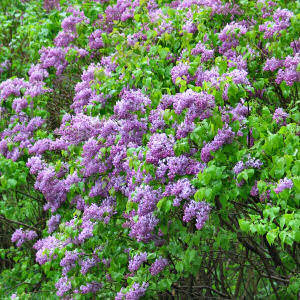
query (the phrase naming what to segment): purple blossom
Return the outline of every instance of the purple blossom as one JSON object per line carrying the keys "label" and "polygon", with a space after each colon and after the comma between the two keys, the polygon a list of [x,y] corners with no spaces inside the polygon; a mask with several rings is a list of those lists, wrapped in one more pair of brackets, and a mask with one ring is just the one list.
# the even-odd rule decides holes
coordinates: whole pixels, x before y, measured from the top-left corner
{"label": "purple blossom", "polygon": [[50,234],[57,229],[61,219],[61,216],[58,214],[56,215],[51,216],[51,217],[48,222],[48,233]]}
{"label": "purple blossom", "polygon": [[61,297],[72,288],[71,282],[69,280],[67,276],[63,276],[65,277],[61,277],[57,283],[56,282],[55,286],[57,290],[57,296]]}
{"label": "purple blossom", "polygon": [[193,199],[189,204],[185,206],[183,220],[185,222],[189,222],[194,218],[196,218],[196,227],[199,231],[203,227],[205,223],[208,219],[211,208],[211,206],[207,203],[203,201],[201,202],[195,202]]}
{"label": "purple blossom", "polygon": [[148,283],[144,283],[141,285],[137,284],[139,283],[134,283],[127,293],[123,293],[123,287],[121,290],[117,295],[115,298],[115,300],[137,300],[141,298],[145,293],[148,286]]}
{"label": "purple blossom", "polygon": [[140,267],[143,262],[147,261],[147,254],[148,253],[144,252],[143,253],[135,255],[133,258],[133,259],[130,260],[128,268],[130,272],[136,272]]}
{"label": "purple blossom", "polygon": [[280,180],[277,186],[274,190],[275,193],[278,194],[284,190],[286,189],[290,189],[293,188],[293,184],[292,180],[289,179],[285,177],[284,179],[280,179]]}
{"label": "purple blossom", "polygon": [[189,65],[186,63],[180,62],[178,65],[173,67],[171,71],[171,77],[174,84],[176,84],[176,80],[178,77],[187,81],[188,82],[192,80],[191,76],[188,71],[189,69]]}
{"label": "purple blossom", "polygon": [[86,285],[82,285],[81,284],[80,289],[82,293],[82,294],[93,293],[95,293],[99,291],[102,287],[103,286],[102,283],[101,283],[94,281],[91,283],[87,283]]}
{"label": "purple blossom", "polygon": [[163,258],[159,258],[157,259],[156,259],[154,263],[151,266],[149,270],[152,276],[155,276],[161,272],[168,264],[168,260]]}
{"label": "purple blossom", "polygon": [[36,257],[36,261],[41,265],[45,264],[46,262],[51,260],[55,249],[57,248],[61,248],[62,246],[62,242],[54,237],[53,236],[49,236],[49,237],[42,239],[38,240],[33,246],[34,249],[37,250]]}
{"label": "purple blossom", "polygon": [[175,141],[173,136],[169,138],[168,137],[165,133],[159,134],[160,133],[156,133],[151,136],[149,141],[147,145],[149,149],[149,150],[146,155],[146,161],[149,163],[156,163],[161,159],[165,158],[169,156],[174,156],[174,152],[173,147]]}
{"label": "purple blossom", "polygon": [[11,239],[12,242],[16,242],[18,244],[16,244],[18,248],[26,241],[34,239],[38,236],[35,231],[29,230],[22,231],[24,230],[21,228],[15,231],[12,236]]}
{"label": "purple blossom", "polygon": [[285,119],[289,117],[289,114],[285,112],[282,108],[277,108],[274,113],[273,116],[273,120],[278,124],[285,124]]}
{"label": "purple blossom", "polygon": [[202,161],[207,163],[208,162],[212,159],[210,152],[215,152],[219,149],[225,144],[229,144],[232,143],[234,137],[234,133],[230,127],[225,125],[223,129],[218,129],[218,133],[215,137],[212,142],[208,143],[202,148],[201,153],[201,157]]}

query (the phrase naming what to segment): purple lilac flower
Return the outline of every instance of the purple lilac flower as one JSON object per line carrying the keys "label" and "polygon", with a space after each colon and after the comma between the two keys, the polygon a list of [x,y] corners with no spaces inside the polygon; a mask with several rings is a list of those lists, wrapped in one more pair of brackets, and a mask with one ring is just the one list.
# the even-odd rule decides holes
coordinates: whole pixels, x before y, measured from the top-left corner
{"label": "purple lilac flower", "polygon": [[282,108],[277,108],[274,113],[273,116],[273,120],[278,124],[285,124],[285,119],[289,117],[289,114],[285,112]]}
{"label": "purple lilac flower", "polygon": [[151,213],[150,213],[139,218],[136,223],[132,220],[130,224],[131,231],[130,231],[129,235],[131,238],[135,238],[138,242],[144,242],[146,243],[150,241],[153,236],[152,233],[158,223],[159,220]]}
{"label": "purple lilac flower", "polygon": [[130,200],[133,202],[139,203],[138,211],[138,215],[141,216],[146,215],[151,212],[152,212],[156,209],[156,205],[159,200],[160,200],[161,196],[161,190],[153,190],[150,186],[146,185],[147,186],[143,185],[142,186],[138,186],[132,194],[131,193]]}
{"label": "purple lilac flower", "polygon": [[148,283],[144,283],[141,285],[137,283],[134,283],[127,293],[123,293],[123,287],[120,292],[116,295],[115,300],[137,300],[141,298],[145,293],[148,286]]}
{"label": "purple lilac flower", "polygon": [[88,274],[86,273],[90,270],[89,269],[97,265],[100,261],[99,257],[97,255],[93,255],[93,257],[89,258],[79,261],[79,265],[81,266],[81,270],[80,270],[83,275]]}
{"label": "purple lilac flower", "polygon": [[201,202],[197,202],[193,200],[190,203],[185,206],[183,220],[185,222],[189,222],[194,218],[196,218],[196,227],[199,231],[203,227],[205,223],[208,219],[211,208],[211,207],[208,203],[203,201]]}
{"label": "purple lilac flower", "polygon": [[151,266],[149,270],[152,276],[155,276],[161,272],[168,264],[168,260],[163,258],[159,258],[157,259],[156,259],[154,263]]}
{"label": "purple lilac flower", "polygon": [[128,268],[130,272],[136,272],[140,267],[143,262],[147,261],[147,254],[148,253],[144,252],[143,253],[135,255],[133,258],[133,259],[130,260]]}
{"label": "purple lilac flower", "polygon": [[289,179],[285,177],[284,179],[280,179],[280,180],[277,186],[274,190],[275,193],[278,194],[284,190],[286,189],[290,189],[293,188],[293,184],[292,180]]}
{"label": "purple lilac flower", "polygon": [[86,285],[82,285],[81,284],[80,289],[82,293],[83,294],[92,293],[96,293],[98,291],[102,288],[103,284],[95,281],[91,282],[93,283],[87,283]]}
{"label": "purple lilac flower", "polygon": [[218,133],[215,137],[212,142],[208,143],[202,148],[201,153],[201,157],[202,161],[207,163],[208,162],[212,159],[210,152],[215,152],[219,149],[225,144],[229,144],[232,143],[234,137],[234,133],[230,127],[225,125],[223,129],[218,129]]}
{"label": "purple lilac flower", "polygon": [[61,216],[58,214],[56,215],[51,216],[51,217],[48,222],[48,233],[50,234],[57,229],[61,219]]}
{"label": "purple lilac flower", "polygon": [[160,133],[156,133],[151,136],[148,144],[147,145],[149,149],[149,150],[146,155],[146,161],[149,163],[156,163],[161,159],[165,158],[169,156],[174,156],[174,152],[173,147],[175,141],[173,136],[169,138],[167,136],[165,133],[159,134]]}
{"label": "purple lilac flower", "polygon": [[17,242],[17,244],[16,244],[18,248],[26,241],[34,239],[38,236],[35,231],[29,230],[22,231],[24,230],[21,228],[15,231],[12,236],[11,239],[12,242]]}
{"label": "purple lilac flower", "polygon": [[51,260],[55,249],[57,248],[61,248],[62,246],[62,242],[54,237],[53,236],[49,236],[49,237],[42,239],[38,240],[33,246],[34,249],[37,250],[36,257],[36,261],[41,265]]}
{"label": "purple lilac flower", "polygon": [[57,290],[57,296],[61,297],[72,288],[71,282],[69,280],[67,276],[63,276],[65,277],[61,277],[57,283],[56,282],[55,286]]}
{"label": "purple lilac flower", "polygon": [[[188,82],[192,80],[191,76],[188,71],[189,69],[189,65],[186,63],[180,62],[178,65],[173,67],[171,71],[171,77],[174,84],[176,84],[176,80],[178,77],[182,79],[184,79]],[[185,78],[182,77],[184,76]]]}

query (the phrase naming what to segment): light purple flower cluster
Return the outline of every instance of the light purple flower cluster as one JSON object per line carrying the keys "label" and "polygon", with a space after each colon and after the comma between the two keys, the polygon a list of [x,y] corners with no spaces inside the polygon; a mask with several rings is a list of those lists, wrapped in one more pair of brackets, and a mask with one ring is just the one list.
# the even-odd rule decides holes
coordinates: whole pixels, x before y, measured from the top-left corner
{"label": "light purple flower cluster", "polygon": [[62,297],[64,296],[64,294],[71,290],[72,286],[70,281],[68,277],[66,276],[62,277],[61,277],[57,283],[56,282],[55,286],[57,290],[57,296]]}
{"label": "light purple flower cluster", "polygon": [[210,161],[212,159],[211,152],[215,152],[219,149],[225,144],[231,144],[233,140],[235,135],[231,128],[228,126],[224,126],[223,129],[218,129],[218,133],[215,137],[212,142],[205,144],[203,148],[201,150],[201,157],[202,161],[206,163]]}
{"label": "light purple flower cluster", "polygon": [[163,194],[164,197],[171,196],[175,196],[173,203],[174,206],[179,206],[181,201],[184,200],[190,199],[194,194],[195,193],[195,189],[187,178],[183,178],[174,183],[169,183],[166,187],[165,191]]}
{"label": "light purple flower cluster", "polygon": [[233,169],[234,173],[237,174],[241,173],[243,170],[249,168],[260,169],[263,164],[259,159],[251,158],[249,154],[247,157],[247,159],[245,162],[243,161],[242,160],[237,163]]}
{"label": "light purple flower cluster", "polygon": [[183,26],[182,28],[183,30],[188,32],[189,33],[193,33],[193,34],[197,32],[198,31],[197,26],[195,23],[190,20],[188,20]]}
{"label": "light purple flower cluster", "polygon": [[66,251],[65,254],[64,258],[60,261],[60,266],[63,267],[62,273],[65,277],[66,276],[68,272],[76,266],[76,262],[79,258],[79,253],[78,253],[75,251]]}
{"label": "light purple flower cluster", "polygon": [[123,289],[124,291],[123,287],[120,292],[116,295],[115,300],[136,300],[140,299],[144,295],[149,284],[148,283],[144,283],[141,285],[137,283],[134,283],[127,293],[123,293]]}
{"label": "light purple flower cluster", "polygon": [[104,33],[105,32],[100,29],[98,29],[91,33],[91,34],[88,39],[89,39],[89,45],[91,49],[99,49],[104,47],[104,43],[102,39],[102,33]]}
{"label": "light purple flower cluster", "polygon": [[95,281],[94,281],[90,283],[85,284],[87,285],[82,285],[80,286],[80,290],[82,294],[95,293],[97,293],[103,286],[103,284]]}
{"label": "light purple flower cluster", "polygon": [[156,133],[151,136],[149,141],[147,145],[149,149],[149,150],[146,155],[146,161],[149,163],[154,163],[154,164],[159,162],[159,160],[170,156],[174,156],[174,152],[173,147],[175,141],[173,136],[169,137],[164,133],[158,134],[160,133]]}
{"label": "light purple flower cluster", "polygon": [[273,20],[276,22],[268,21],[261,25],[259,25],[259,31],[264,32],[264,38],[266,39],[271,38],[273,37],[275,33],[280,33],[281,30],[287,29],[290,25],[290,20],[293,16],[294,14],[290,11],[288,9],[284,9],[278,8],[275,12],[273,16]]}
{"label": "light purple flower cluster", "polygon": [[214,50],[211,50],[207,49],[205,45],[201,42],[200,42],[191,50],[191,54],[193,55],[197,55],[201,54],[201,62],[205,62],[214,57]]}
{"label": "light purple flower cluster", "polygon": [[189,175],[195,175],[197,174],[205,168],[204,164],[189,157],[185,155],[182,155],[178,156],[168,157],[165,159],[160,160],[156,171],[156,176],[159,178],[163,179],[166,174],[170,180],[174,179],[176,175],[182,175],[180,176]]}
{"label": "light purple flower cluster", "polygon": [[36,257],[36,261],[41,265],[45,264],[47,261],[51,261],[53,253],[56,248],[61,248],[62,246],[62,242],[54,237],[50,236],[43,239],[38,240],[33,246],[34,249],[37,250]]}
{"label": "light purple flower cluster", "polygon": [[48,233],[50,234],[57,229],[61,219],[61,216],[58,214],[56,215],[51,216],[51,217],[48,222]]}
{"label": "light purple flower cluster", "polygon": [[86,206],[84,210],[83,219],[84,221],[92,219],[97,220],[101,220],[105,222],[103,223],[108,223],[111,217],[115,212],[115,206],[116,202],[114,197],[109,197],[105,199],[104,199],[101,204],[102,205],[98,206],[94,203],[89,206]]}
{"label": "light purple flower cluster", "polygon": [[101,261],[97,255],[95,254],[94,253],[93,257],[80,260],[79,263],[80,267],[81,265],[81,270],[80,270],[83,275],[87,274],[88,270],[95,266]]}
{"label": "light purple flower cluster", "polygon": [[174,84],[176,84],[176,79],[178,78],[182,78],[180,79],[186,80],[187,83],[191,81],[192,79],[192,78],[188,71],[189,69],[189,65],[186,63],[180,62],[178,65],[173,67],[171,71],[171,77]]}
{"label": "light purple flower cluster", "polygon": [[94,103],[100,103],[104,105],[105,100],[102,94],[98,94],[94,88],[93,90],[93,85],[100,82],[97,81],[95,77],[95,72],[99,69],[100,71],[102,67],[101,64],[96,64],[92,63],[88,68],[88,69],[84,71],[81,77],[82,81],[76,84],[75,89],[75,94],[71,108],[73,108],[76,114],[83,112],[84,106],[89,105],[94,105]]}
{"label": "light purple flower cluster", "polygon": [[22,228],[20,228],[15,231],[12,236],[11,239],[12,242],[16,242],[17,247],[21,247],[22,244],[26,241],[32,240],[36,238],[38,236],[36,232],[32,230],[25,230],[24,232]]}
{"label": "light purple flower cluster", "polygon": [[120,119],[131,119],[131,114],[133,113],[140,112],[141,114],[145,114],[147,105],[148,106],[150,106],[151,102],[151,100],[140,91],[139,90],[135,91],[131,90],[129,91],[125,91],[122,95],[121,100],[116,103],[114,107],[114,112],[116,116]]}
{"label": "light purple flower cluster", "polygon": [[209,214],[211,210],[211,206],[206,202],[202,201],[203,202],[197,202],[193,200],[189,203],[190,204],[185,205],[183,220],[185,222],[189,222],[193,219],[196,218],[196,227],[198,230],[202,229],[202,228],[207,220],[208,220]]}
{"label": "light purple flower cluster", "polygon": [[293,182],[292,180],[285,177],[284,179],[280,179],[280,180],[277,186],[274,190],[275,193],[278,194],[284,190],[286,189],[290,189],[293,188]]}
{"label": "light purple flower cluster", "polygon": [[130,272],[136,272],[140,267],[143,262],[147,261],[147,254],[148,253],[144,252],[136,255],[130,260],[128,268]]}
{"label": "light purple flower cluster", "polygon": [[44,0],[43,7],[45,10],[49,11],[53,9],[55,9],[59,10],[60,8],[60,1],[58,0]]}
{"label": "light purple flower cluster", "polygon": [[132,202],[140,203],[139,204],[138,211],[138,215],[141,216],[147,215],[147,214],[152,212],[156,209],[156,205],[159,200],[160,200],[161,196],[161,190],[155,190],[150,187],[150,186],[147,185],[137,186],[136,188],[129,198]]}
{"label": "light purple flower cluster", "polygon": [[287,56],[282,64],[283,68],[279,69],[275,82],[279,84],[283,81],[285,81],[288,86],[292,86],[295,82],[300,82],[300,72],[297,71],[297,68],[300,62],[300,53],[297,53],[293,56],[295,57]]}
{"label": "light purple flower cluster", "polygon": [[129,217],[129,221],[125,222],[122,227],[129,227],[131,230],[129,234],[130,238],[134,238],[139,242],[144,242],[146,243],[153,239],[153,234],[152,234],[155,228],[159,221],[159,219],[152,214],[154,213],[149,213],[149,214],[139,217],[137,222],[134,221],[133,216]]}
{"label": "light purple flower cluster", "polygon": [[289,114],[285,112],[282,108],[277,108],[274,113],[273,116],[273,120],[278,124],[282,124],[284,125],[286,120],[289,116]]}
{"label": "light purple flower cluster", "polygon": [[154,263],[153,263],[149,269],[150,272],[152,276],[155,276],[161,272],[168,264],[168,260],[163,258],[160,258],[156,259]]}
{"label": "light purple flower cluster", "polygon": [[232,23],[226,25],[219,34],[219,38],[222,42],[222,46],[218,49],[221,54],[224,54],[229,50],[236,47],[239,43],[238,37],[239,38],[247,33],[248,29],[244,24],[236,22],[230,22]]}

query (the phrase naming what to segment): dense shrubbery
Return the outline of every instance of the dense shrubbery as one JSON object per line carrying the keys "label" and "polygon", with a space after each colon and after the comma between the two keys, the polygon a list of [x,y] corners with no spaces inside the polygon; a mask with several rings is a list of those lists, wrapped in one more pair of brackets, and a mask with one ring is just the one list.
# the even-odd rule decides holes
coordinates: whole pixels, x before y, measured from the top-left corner
{"label": "dense shrubbery", "polygon": [[119,0],[69,1],[5,1],[0,2],[0,41],[1,45],[0,68],[0,155],[0,299],[214,299],[297,299],[300,286],[300,157],[299,148],[300,14],[298,1],[237,0],[233,1],[210,0],[142,1]]}

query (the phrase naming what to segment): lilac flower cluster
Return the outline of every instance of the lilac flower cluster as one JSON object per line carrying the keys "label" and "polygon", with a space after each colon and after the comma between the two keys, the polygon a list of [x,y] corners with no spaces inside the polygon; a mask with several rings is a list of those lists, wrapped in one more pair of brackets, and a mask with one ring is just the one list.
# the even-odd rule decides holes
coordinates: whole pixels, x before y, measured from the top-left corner
{"label": "lilac flower cluster", "polygon": [[156,259],[154,263],[151,266],[149,270],[152,276],[155,276],[161,272],[168,264],[168,260],[163,258],[159,258],[157,259]]}
{"label": "lilac flower cluster", "polygon": [[218,129],[218,133],[215,137],[212,142],[205,144],[201,151],[201,157],[202,161],[207,163],[208,162],[212,159],[211,152],[215,152],[219,149],[225,144],[231,144],[235,135],[231,128],[228,126],[224,126],[223,129]]}
{"label": "lilac flower cluster", "polygon": [[297,68],[300,62],[300,53],[297,53],[293,56],[295,57],[287,56],[282,64],[283,68],[279,69],[276,79],[276,83],[279,84],[283,81],[285,81],[288,86],[292,86],[295,82],[300,82],[300,72],[297,71]]}
{"label": "lilac flower cluster", "polygon": [[51,233],[57,229],[61,219],[61,217],[58,213],[57,215],[54,215],[49,219],[48,224],[48,233]]}
{"label": "lilac flower cluster", "polygon": [[189,204],[185,205],[183,220],[185,222],[189,222],[193,219],[196,218],[196,227],[198,230],[202,229],[202,228],[207,220],[208,220],[209,214],[211,210],[211,206],[207,203],[203,201],[201,202],[195,202],[193,199]]}
{"label": "lilac flower cluster", "polygon": [[145,251],[144,253],[138,254],[133,257],[134,258],[130,260],[128,268],[130,272],[136,272],[140,267],[143,262],[147,261],[147,254]]}
{"label": "lilac flower cluster", "polygon": [[133,219],[134,215],[130,216],[128,216],[129,221],[125,222],[122,227],[128,227],[131,229],[129,235],[129,237],[134,238],[139,242],[144,242],[146,243],[153,239],[153,232],[155,228],[158,223],[159,219],[152,214],[154,213],[149,213],[149,214],[139,217],[137,222],[136,223]]}
{"label": "lilac flower cluster", "polygon": [[265,39],[272,38],[276,33],[280,33],[281,30],[283,30],[287,29],[290,25],[290,21],[291,17],[293,17],[294,14],[290,11],[288,9],[284,9],[278,8],[273,15],[273,18],[274,22],[270,21],[266,21],[263,25],[259,25],[259,31],[264,32],[264,37]]}
{"label": "lilac flower cluster", "polygon": [[31,230],[25,230],[24,232],[22,228],[20,228],[15,231],[12,236],[11,239],[12,242],[16,242],[17,247],[21,247],[22,244],[26,241],[32,240],[36,238],[38,236],[35,231]]}
{"label": "lilac flower cluster", "polygon": [[214,50],[210,50],[206,48],[206,47],[203,43],[199,42],[191,51],[192,56],[193,55],[197,55],[201,54],[201,62],[205,62],[214,57]]}
{"label": "lilac flower cluster", "polygon": [[138,215],[141,216],[147,215],[147,214],[152,212],[155,210],[157,202],[160,200],[161,196],[161,191],[159,190],[153,190],[149,185],[143,186],[144,185],[136,187],[136,188],[129,198],[132,202],[140,203],[139,204],[138,211]]}
{"label": "lilac flower cluster", "polygon": [[154,163],[154,164],[159,162],[159,160],[170,156],[174,156],[174,152],[173,148],[174,142],[175,142],[173,137],[168,137],[165,133],[159,134],[160,133],[156,133],[151,136],[148,144],[147,145],[149,149],[149,150],[146,155],[146,161],[149,163]]}
{"label": "lilac flower cluster", "polygon": [[237,163],[233,169],[234,173],[237,174],[241,173],[243,170],[248,168],[261,169],[261,168],[263,164],[259,159],[251,158],[249,154],[247,157],[247,159],[245,162],[243,161],[242,160]]}
{"label": "lilac flower cluster", "polygon": [[80,290],[82,294],[95,293],[97,293],[103,286],[103,284],[95,281],[94,281],[90,283],[85,284],[87,285],[82,285],[80,286]]}
{"label": "lilac flower cluster", "polygon": [[293,187],[293,182],[292,180],[285,177],[284,179],[280,179],[280,180],[276,188],[274,188],[274,192],[277,194],[278,194],[284,190],[287,189],[292,189]]}
{"label": "lilac flower cluster", "polygon": [[189,65],[186,63],[180,62],[178,65],[173,67],[171,71],[171,77],[174,84],[176,84],[176,79],[178,78],[182,78],[180,79],[186,80],[187,83],[191,81],[192,79],[192,78],[188,71],[189,69]]}
{"label": "lilac flower cluster", "polygon": [[197,174],[205,168],[205,165],[200,162],[193,159],[185,155],[181,155],[179,156],[167,157],[167,158],[160,160],[158,166],[156,170],[156,176],[161,179],[163,179],[167,173],[167,175],[170,180],[174,179],[176,175],[182,175],[180,176],[189,175],[195,175]]}
{"label": "lilac flower cluster", "polygon": [[122,299],[129,300],[137,300],[141,298],[145,293],[148,286],[148,283],[144,283],[141,285],[137,283],[134,283],[127,293],[123,293],[123,289],[124,291],[123,287],[119,293],[118,291],[116,298],[115,296],[115,300],[124,300]]}
{"label": "lilac flower cluster", "polygon": [[72,286],[72,285],[68,277],[66,276],[62,277],[61,277],[57,283],[56,282],[55,286],[57,290],[57,296],[61,297],[65,295],[64,294],[71,290]]}
{"label": "lilac flower cluster", "polygon": [[66,251],[65,254],[64,258],[60,261],[60,266],[63,267],[62,273],[65,277],[66,276],[68,272],[76,266],[76,262],[79,258],[79,253],[78,253],[74,251]]}
{"label": "lilac flower cluster", "polygon": [[286,125],[285,124],[286,119],[289,117],[289,114],[285,112],[282,108],[277,108],[274,113],[273,116],[273,120],[278,124]]}
{"label": "lilac flower cluster", "polygon": [[166,187],[165,191],[162,196],[175,196],[173,203],[174,206],[179,206],[181,201],[184,200],[190,199],[194,194],[195,193],[195,189],[187,178],[183,178],[173,183],[169,183]]}
{"label": "lilac flower cluster", "polygon": [[36,257],[36,261],[41,265],[45,264],[47,261],[51,261],[53,253],[56,248],[61,248],[62,246],[62,242],[54,237],[50,236],[39,240],[34,244],[33,249],[37,250]]}

